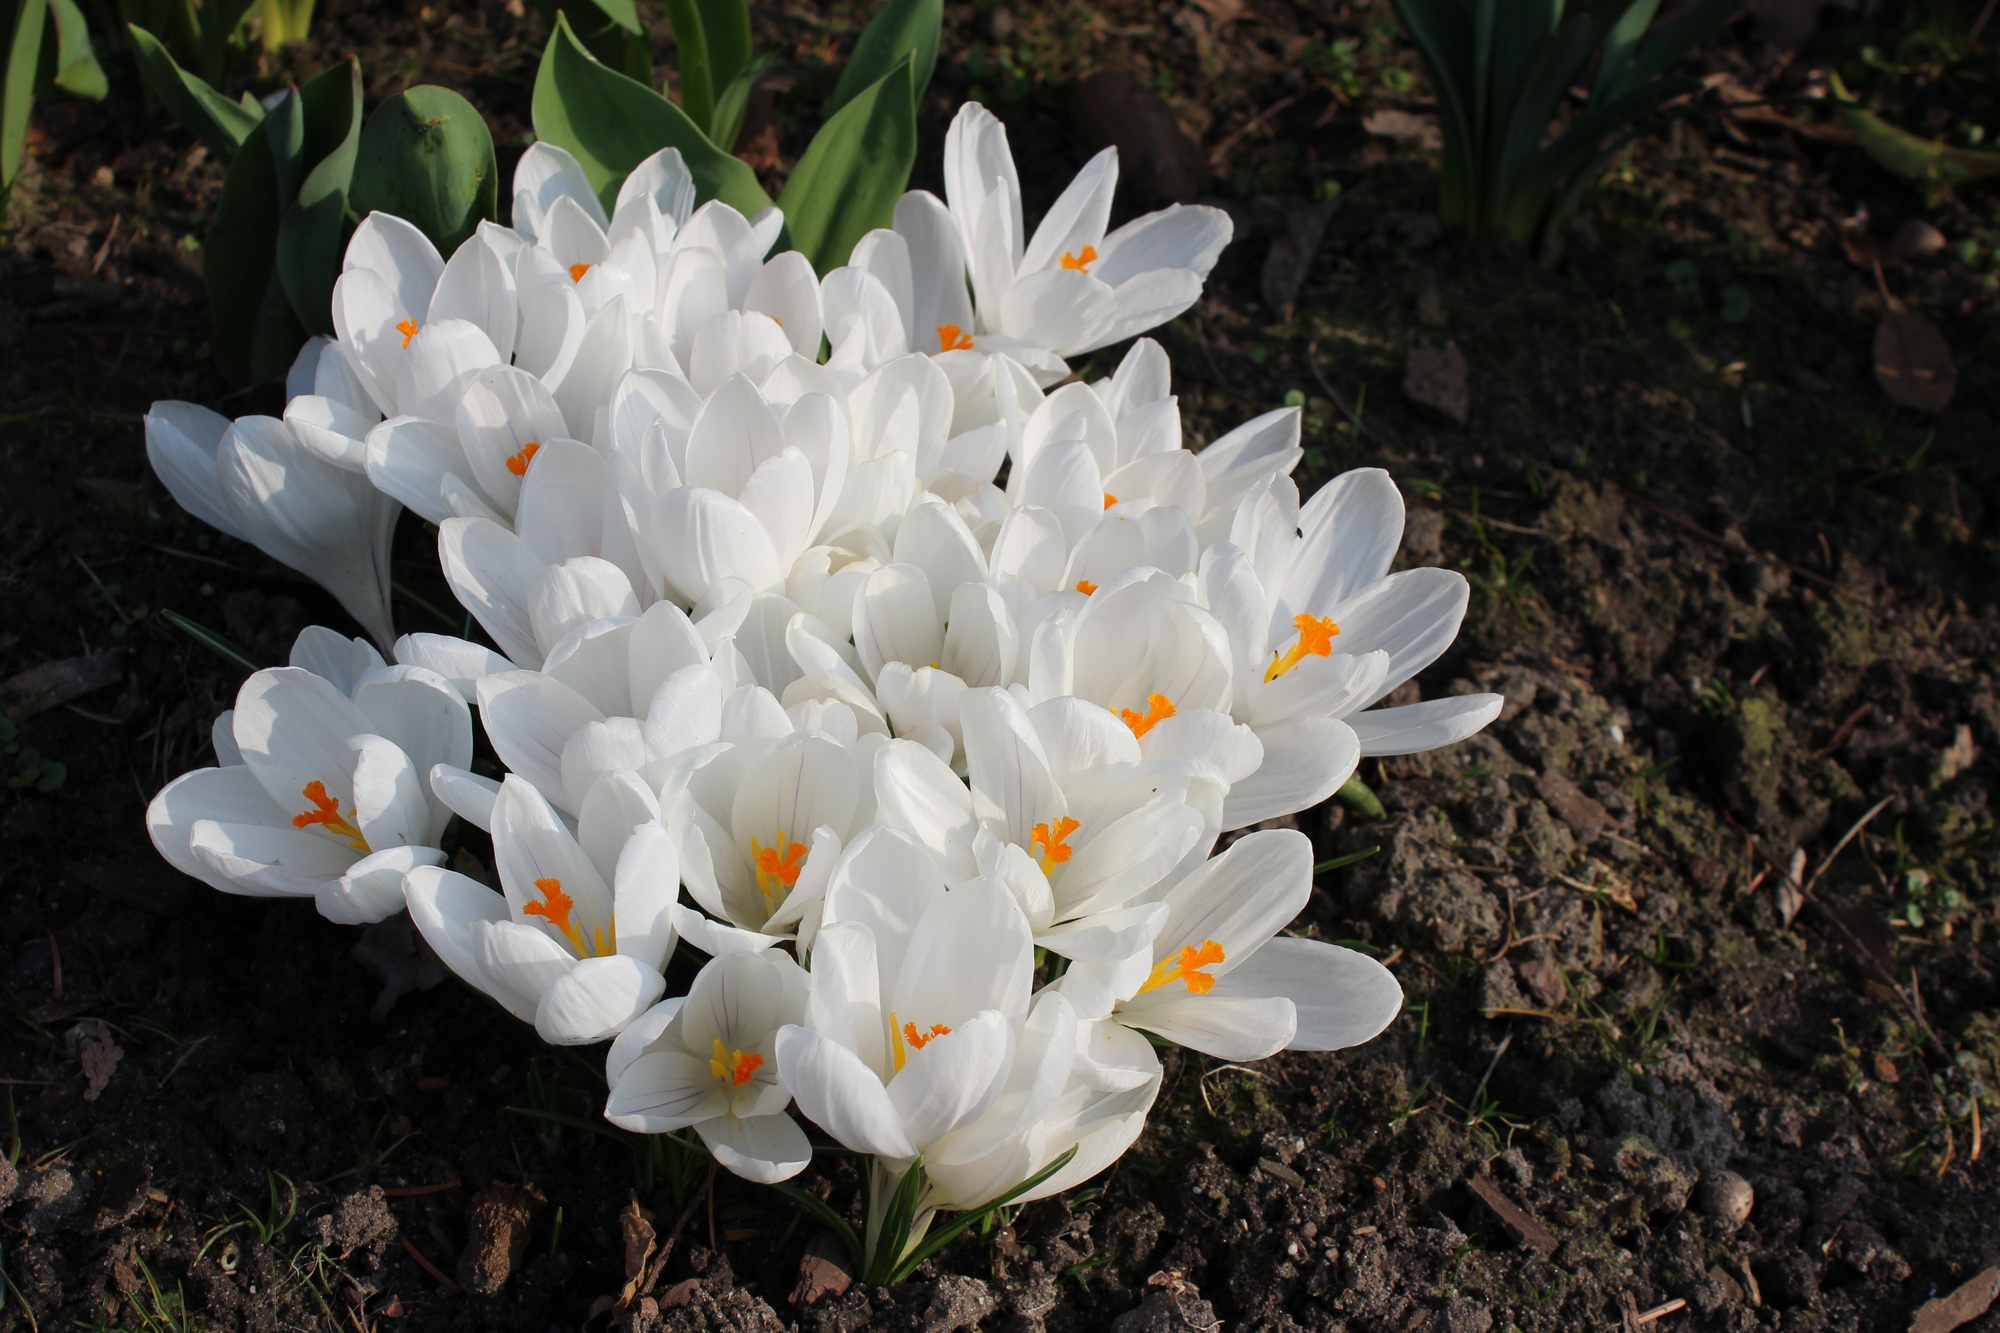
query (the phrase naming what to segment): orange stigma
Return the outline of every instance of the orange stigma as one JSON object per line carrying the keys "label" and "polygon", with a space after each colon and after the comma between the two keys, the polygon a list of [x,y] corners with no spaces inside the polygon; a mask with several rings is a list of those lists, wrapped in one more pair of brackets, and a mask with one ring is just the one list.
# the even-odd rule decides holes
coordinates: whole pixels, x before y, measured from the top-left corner
{"label": "orange stigma", "polygon": [[537,441],[529,441],[519,451],[509,456],[505,461],[506,470],[516,477],[524,477],[532,460],[541,446]]}
{"label": "orange stigma", "polygon": [[1130,709],[1121,710],[1120,717],[1132,731],[1136,738],[1142,738],[1157,724],[1176,715],[1175,705],[1165,696],[1157,693],[1147,694],[1148,711],[1143,713]]}
{"label": "orange stigma", "polygon": [[535,889],[543,895],[544,901],[540,903],[528,903],[522,907],[523,915],[539,917],[558,930],[572,946],[579,957],[590,957],[590,951],[579,928],[570,918],[575,905],[574,900],[562,890],[561,881],[556,878],[540,878],[533,881]]}
{"label": "orange stigma", "polygon": [[1099,585],[1086,579],[1077,581],[1075,590],[1087,596],[1094,594]]}
{"label": "orange stigma", "polygon": [[1180,950],[1177,956],[1164,959],[1155,966],[1137,994],[1143,994],[1177,981],[1183,982],[1191,994],[1204,995],[1214,990],[1215,978],[1201,969],[1212,967],[1225,961],[1225,952],[1221,945],[1211,939],[1203,941],[1199,947],[1189,946]]}
{"label": "orange stigma", "polygon": [[972,338],[964,332],[960,326],[953,324],[942,324],[935,327],[940,343],[939,351],[970,350],[974,347]]}
{"label": "orange stigma", "polygon": [[795,885],[810,849],[808,844],[791,842],[785,833],[779,832],[773,847],[761,847],[754,835],[751,840],[752,857],[760,890],[767,899],[781,900],[780,888],[787,891]]}
{"label": "orange stigma", "polygon": [[952,1029],[945,1024],[935,1024],[926,1032],[920,1033],[913,1022],[903,1024],[900,1031],[905,1043],[912,1049],[921,1049],[931,1041],[940,1036],[949,1034]]}
{"label": "orange stigma", "polygon": [[1118,497],[1113,494],[1105,491],[1102,496],[1103,508],[1107,510],[1111,507],[1118,503]]}
{"label": "orange stigma", "polygon": [[1053,821],[1053,831],[1050,823],[1037,823],[1031,831],[1031,844],[1042,849],[1039,855],[1039,864],[1045,875],[1051,872],[1055,866],[1068,862],[1074,853],[1066,840],[1081,826],[1078,820],[1068,817],[1061,817]]}
{"label": "orange stigma", "polygon": [[949,1034],[952,1028],[943,1024],[934,1024],[926,1031],[920,1031],[914,1021],[899,1024],[894,1010],[888,1013],[892,1059],[895,1071],[899,1072],[905,1067],[909,1049],[921,1049],[930,1042],[943,1035]]}
{"label": "orange stigma", "polygon": [[413,319],[404,319],[395,325],[396,330],[403,335],[401,346],[406,349],[419,330],[419,324]]}
{"label": "orange stigma", "polygon": [[358,852],[367,853],[372,850],[360,831],[350,820],[339,815],[339,800],[329,795],[323,782],[315,779],[302,788],[302,794],[315,808],[293,816],[292,825],[299,829],[315,826],[324,827],[329,832],[347,841],[349,846]]}
{"label": "orange stigma", "polygon": [[1269,682],[1288,672],[1309,656],[1331,656],[1332,640],[1340,631],[1338,626],[1331,618],[1300,614],[1293,617],[1298,636],[1292,647],[1283,654],[1274,653],[1272,662],[1263,680]]}
{"label": "orange stigma", "polygon": [[569,266],[568,270],[573,282],[580,282],[581,278],[586,274],[593,265],[589,263],[574,263]]}
{"label": "orange stigma", "polygon": [[1093,246],[1085,245],[1077,252],[1064,252],[1059,261],[1061,269],[1087,273],[1090,264],[1098,259],[1098,253]]}
{"label": "orange stigma", "polygon": [[733,1087],[740,1087],[749,1082],[765,1061],[762,1056],[752,1052],[730,1050],[720,1038],[715,1038],[713,1043],[710,1067],[713,1076]]}

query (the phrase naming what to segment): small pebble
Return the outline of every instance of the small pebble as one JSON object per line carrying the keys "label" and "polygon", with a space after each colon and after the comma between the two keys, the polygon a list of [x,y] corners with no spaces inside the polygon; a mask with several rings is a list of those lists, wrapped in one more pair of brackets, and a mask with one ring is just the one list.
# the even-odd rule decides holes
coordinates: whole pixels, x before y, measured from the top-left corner
{"label": "small pebble", "polygon": [[1726,1168],[1717,1168],[1703,1174],[1697,1193],[1697,1206],[1703,1214],[1722,1222],[1732,1229],[1739,1226],[1749,1217],[1755,1202],[1754,1189],[1743,1176]]}

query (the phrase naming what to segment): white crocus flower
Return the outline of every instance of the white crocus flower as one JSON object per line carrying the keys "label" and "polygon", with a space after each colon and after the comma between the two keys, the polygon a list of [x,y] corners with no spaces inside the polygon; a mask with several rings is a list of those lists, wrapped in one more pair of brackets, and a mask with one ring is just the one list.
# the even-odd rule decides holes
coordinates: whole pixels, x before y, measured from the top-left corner
{"label": "white crocus flower", "polygon": [[[1140,740],[1142,751],[1178,753],[1187,744],[1209,745],[1230,734],[1240,667],[1231,636],[1216,613],[1198,602],[1191,579],[1175,579],[1158,570],[1131,569],[1038,626],[1031,655],[1028,692],[1035,701],[1072,694],[1114,711]],[[1238,758],[1222,763],[1231,780],[1222,827],[1232,829],[1306,808],[1331,795],[1352,774],[1361,754],[1358,739],[1338,717],[1315,716],[1292,719],[1286,726],[1255,728],[1256,762],[1247,764],[1248,748],[1227,747]]]}
{"label": "white crocus flower", "polygon": [[234,422],[197,404],[156,401],[145,417],[147,454],[152,467],[182,508],[225,534],[253,545],[274,559],[310,577],[332,594],[380,646],[393,642],[389,548],[400,506],[371,486],[365,476],[331,461],[303,442],[290,423],[255,415]]}
{"label": "white crocus flower", "polygon": [[1226,775],[1214,764],[1178,759],[1142,763],[1140,744],[1116,717],[1079,699],[1055,699],[1029,711],[1003,689],[969,691],[962,703],[968,778],[962,782],[933,755],[913,742],[892,741],[875,756],[875,781],[879,823],[916,839],[936,856],[948,884],[992,874],[1015,894],[1040,945],[1067,957],[1111,961],[1126,957],[1158,927],[1161,908],[1145,901],[1155,888],[1206,854],[1218,831]]}
{"label": "white crocus flower", "polygon": [[661,972],[676,940],[669,912],[679,876],[672,841],[660,825],[654,794],[632,773],[613,773],[593,787],[572,829],[532,786],[511,774],[503,783],[491,813],[495,863],[503,892],[497,893],[464,875],[433,866],[416,869],[406,877],[405,892],[412,919],[445,966],[527,1022],[551,1044],[590,1044],[616,1035],[660,999],[666,985]]}
{"label": "white crocus flower", "polygon": [[1380,469],[1357,469],[1333,479],[1301,511],[1291,480],[1276,475],[1254,486],[1237,513],[1227,542],[1204,553],[1201,578],[1204,600],[1228,633],[1236,663],[1233,713],[1266,737],[1322,728],[1322,719],[1345,719],[1364,756],[1412,753],[1454,743],[1479,731],[1497,715],[1504,701],[1496,694],[1473,694],[1362,712],[1434,661],[1452,643],[1467,607],[1469,587],[1457,571],[1426,567],[1388,573],[1403,532],[1403,502],[1392,480]]}
{"label": "white crocus flower", "polygon": [[446,262],[424,234],[407,221],[377,211],[364,219],[349,242],[333,292],[332,311],[337,339],[359,382],[385,417],[407,415],[450,421],[461,375],[487,366],[508,364],[515,356],[523,312],[509,253],[515,245],[509,232],[486,224]]}
{"label": "white crocus flower", "polygon": [[326,336],[311,337],[302,346],[287,377],[284,419],[301,442],[329,461],[352,471],[366,470],[366,438],[381,419],[381,413],[356,374],[338,343]]}
{"label": "white crocus flower", "polygon": [[471,721],[463,700],[447,682],[420,667],[388,666],[370,646],[313,626],[299,635],[288,667],[257,671],[241,686],[234,709],[218,718],[212,733],[221,767],[197,769],[174,780],[152,800],[146,818],[154,843],[171,865],[227,893],[314,898],[324,916],[342,923],[375,922],[402,910],[402,873],[444,859],[436,845],[452,811],[430,793],[427,777],[434,764],[465,766],[472,756]]}
{"label": "white crocus flower", "polygon": [[849,847],[826,895],[824,920],[812,951],[812,985],[807,1021],[780,1029],[776,1044],[780,1076],[805,1116],[850,1149],[874,1155],[885,1170],[898,1174],[916,1157],[988,1113],[1004,1093],[1029,1011],[1033,948],[1028,924],[1007,888],[989,876],[946,890],[935,863],[923,846],[889,830],[873,829]]}
{"label": "white crocus flower", "polygon": [[[953,266],[959,256],[942,244],[911,245],[913,269],[921,257],[926,267],[913,273],[913,291],[962,282],[961,272],[970,272],[973,322],[951,339],[944,319],[934,331],[939,344],[915,350],[946,351],[967,347],[1013,355],[1047,383],[1061,378],[1060,360],[1045,368],[1047,360],[1075,355],[1128,338],[1173,318],[1193,304],[1233,229],[1227,214],[1207,206],[1171,206],[1106,233],[1117,176],[1116,150],[1108,149],[1093,158],[1053,205],[1030,239],[1023,225],[1020,189],[1004,126],[982,107],[970,102],[960,109],[947,134],[944,167],[946,199],[963,248],[963,271]],[[927,307],[944,311],[948,298],[925,297]]]}
{"label": "white crocus flower", "polygon": [[1307,939],[1273,937],[1302,911],[1311,894],[1313,854],[1309,839],[1294,829],[1249,833],[1165,893],[1166,920],[1149,946],[1118,964],[1077,964],[1056,983],[1086,1019],[1109,1018],[1228,1061],[1258,1060],[1284,1049],[1334,1050],[1366,1042],[1383,1030],[1401,1008],[1402,989],[1387,969],[1360,952]]}
{"label": "white crocus flower", "polygon": [[[825,891],[843,847],[873,812],[865,799],[870,748],[850,748],[822,732],[789,732],[790,722],[768,693],[750,686],[732,697],[735,744],[692,767],[667,811],[667,824],[677,841],[686,891],[707,915],[676,906],[675,919],[688,942],[712,954],[755,951],[795,936],[807,950],[813,946]],[[752,714],[762,714],[766,740],[751,739]]]}
{"label": "white crocus flower", "polygon": [[473,372],[459,383],[457,397],[444,421],[403,415],[373,426],[363,445],[364,464],[373,483],[431,522],[440,524],[452,516],[488,517],[507,524],[514,522],[526,476],[545,445],[575,438],[556,401],[541,379],[516,366],[492,365]]}
{"label": "white crocus flower", "polygon": [[[1053,1080],[1030,1037],[1059,994],[1045,990],[1037,999],[1006,1090],[985,1117],[934,1146],[925,1159],[926,1186],[920,1205],[964,1212],[1006,1194],[1074,1148],[1076,1156],[1047,1179],[1011,1200],[1018,1204],[1049,1197],[1079,1185],[1108,1167],[1136,1141],[1161,1087],[1162,1069],[1150,1043],[1139,1033],[1114,1022],[1076,1023],[1069,1005],[1061,1006],[1073,1035],[1066,1080]],[[1053,1097],[1045,1100],[1050,1083],[1056,1083]]]}
{"label": "white crocus flower", "polygon": [[715,957],[698,972],[686,997],[666,1000],[646,1012],[613,1041],[605,1062],[610,1091],[604,1114],[611,1123],[634,1133],[665,1133],[692,1127],[719,1163],[745,1179],[767,1184],[795,1176],[809,1164],[812,1149],[806,1135],[785,1112],[791,1096],[778,1078],[774,1046],[778,1029],[803,1020],[810,983],[806,973],[781,952]]}

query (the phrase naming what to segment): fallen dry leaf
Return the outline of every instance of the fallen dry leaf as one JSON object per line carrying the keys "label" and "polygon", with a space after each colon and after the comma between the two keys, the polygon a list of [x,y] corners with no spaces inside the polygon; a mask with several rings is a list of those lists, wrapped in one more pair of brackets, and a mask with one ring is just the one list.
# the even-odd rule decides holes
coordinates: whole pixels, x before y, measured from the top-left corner
{"label": "fallen dry leaf", "polygon": [[47,662],[20,672],[0,684],[0,707],[18,718],[31,716],[65,704],[97,690],[118,682],[122,674],[113,655],[106,650],[89,654]]}
{"label": "fallen dry leaf", "polygon": [[1932,414],[1940,412],[1951,403],[1956,388],[1956,370],[1949,346],[1933,323],[1893,296],[1877,331],[1874,344],[1874,370],[1879,383],[1896,403]]}
{"label": "fallen dry leaf", "polygon": [[1910,1325],[1910,1333],[1949,1333],[1983,1314],[2000,1294],[2000,1265],[1984,1270],[1946,1296],[1928,1301],[1917,1310]]}
{"label": "fallen dry leaf", "polygon": [[1415,142],[1419,147],[1434,150],[1443,147],[1442,131],[1435,116],[1416,113],[1394,108],[1381,108],[1365,114],[1361,123],[1365,132],[1373,136],[1389,138],[1401,142]]}
{"label": "fallen dry leaf", "polygon": [[1469,367],[1464,355],[1454,342],[1446,342],[1442,347],[1413,347],[1408,354],[1403,390],[1412,401],[1440,413],[1462,427],[1469,420]]}
{"label": "fallen dry leaf", "polygon": [[124,1054],[123,1050],[114,1041],[106,1025],[100,1021],[95,1036],[85,1040],[78,1055],[88,1084],[83,1096],[85,1101],[95,1101],[106,1089],[113,1074]]}
{"label": "fallen dry leaf", "polygon": [[823,1299],[840,1297],[851,1285],[854,1278],[850,1261],[844,1249],[832,1235],[820,1231],[809,1241],[800,1261],[798,1281],[790,1299],[794,1305],[810,1306]]}

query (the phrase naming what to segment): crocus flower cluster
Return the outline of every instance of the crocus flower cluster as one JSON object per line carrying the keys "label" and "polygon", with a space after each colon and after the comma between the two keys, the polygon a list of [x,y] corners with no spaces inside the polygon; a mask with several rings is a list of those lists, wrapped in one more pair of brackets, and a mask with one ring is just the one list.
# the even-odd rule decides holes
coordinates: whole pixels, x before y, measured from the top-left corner
{"label": "crocus flower cluster", "polygon": [[[187,510],[325,583],[382,649],[309,629],[286,667],[256,672],[214,730],[218,762],[163,789],[148,814],[163,856],[227,893],[310,896],[338,922],[408,915],[444,964],[553,1044],[609,1043],[607,1118],[636,1133],[691,1131],[737,1175],[774,1183],[805,1168],[818,1132],[871,1160],[883,1199],[919,1169],[915,1223],[1032,1185],[1032,1198],[1089,1178],[1132,1144],[1160,1087],[1162,1042],[1236,1061],[1366,1042],[1399,1011],[1398,983],[1367,955],[1289,933],[1312,891],[1310,841],[1295,829],[1244,830],[1326,800],[1367,756],[1423,751],[1470,736],[1499,712],[1491,694],[1376,707],[1450,645],[1468,603],[1465,580],[1446,569],[1392,570],[1404,507],[1385,472],[1354,470],[1302,498],[1299,412],[1278,410],[1189,448],[1161,346],[1139,337],[1108,379],[1079,380],[1064,359],[1141,334],[1189,307],[1231,233],[1219,209],[1171,208],[1110,231],[1116,153],[1094,158],[1030,235],[1003,126],[971,104],[947,135],[944,200],[915,191],[824,278],[777,242],[783,219],[703,202],[673,149],[634,169],[608,213],[566,152],[536,144],[515,174],[512,228],[488,224],[448,258],[407,222],[377,212],[356,230],[332,302],[336,333],[300,354],[283,417],[229,421],[188,403],[157,403],[146,422],[153,465]],[[393,633],[385,549],[400,507],[436,525],[442,573],[483,637]],[[492,838],[488,881],[448,868],[440,844],[454,815]],[[498,766],[474,759],[473,708]]]}

